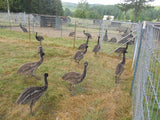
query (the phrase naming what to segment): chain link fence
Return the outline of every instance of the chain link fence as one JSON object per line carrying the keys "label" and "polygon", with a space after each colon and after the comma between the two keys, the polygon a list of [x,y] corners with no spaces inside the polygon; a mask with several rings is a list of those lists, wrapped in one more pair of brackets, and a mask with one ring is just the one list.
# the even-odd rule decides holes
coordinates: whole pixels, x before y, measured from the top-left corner
{"label": "chain link fence", "polygon": [[160,120],[160,89],[159,85],[160,77],[160,24],[156,23],[146,22],[148,23],[139,26],[139,30],[135,48],[134,62],[134,75],[133,79],[131,92],[133,97],[132,96],[133,110],[133,120]]}

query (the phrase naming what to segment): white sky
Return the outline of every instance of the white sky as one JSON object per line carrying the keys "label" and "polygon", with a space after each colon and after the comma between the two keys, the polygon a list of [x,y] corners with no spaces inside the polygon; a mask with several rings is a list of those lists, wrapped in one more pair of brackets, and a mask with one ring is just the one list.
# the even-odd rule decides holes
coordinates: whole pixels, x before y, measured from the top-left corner
{"label": "white sky", "polygon": [[[89,4],[99,4],[108,5],[112,5],[123,2],[123,0],[87,0]],[[69,2],[73,3],[77,3],[81,0],[60,0],[63,2]],[[151,2],[151,5],[158,6],[156,5],[160,5],[160,0],[156,0],[153,2]]]}

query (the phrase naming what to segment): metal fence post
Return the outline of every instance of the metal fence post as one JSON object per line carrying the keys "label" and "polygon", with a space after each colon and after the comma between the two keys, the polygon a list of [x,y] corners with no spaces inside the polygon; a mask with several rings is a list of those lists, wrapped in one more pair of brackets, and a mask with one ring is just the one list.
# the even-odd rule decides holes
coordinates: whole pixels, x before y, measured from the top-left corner
{"label": "metal fence post", "polygon": [[130,93],[132,94],[133,88],[134,83],[137,70],[138,63],[140,55],[142,42],[143,37],[145,29],[145,25],[146,25],[144,21],[143,26],[140,39],[140,44],[138,49],[138,53],[136,63],[134,71],[133,80],[132,79],[131,89]]}

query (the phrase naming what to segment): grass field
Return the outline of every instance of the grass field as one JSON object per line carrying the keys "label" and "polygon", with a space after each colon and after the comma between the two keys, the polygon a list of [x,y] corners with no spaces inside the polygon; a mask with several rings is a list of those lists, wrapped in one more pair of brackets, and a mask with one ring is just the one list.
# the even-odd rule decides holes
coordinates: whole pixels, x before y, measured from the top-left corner
{"label": "grass field", "polygon": [[[76,41],[76,48],[72,48],[72,44],[73,40],[68,38],[63,39],[59,38],[53,38],[44,36],[45,40],[42,42],[44,51],[45,52],[44,61],[38,69],[35,74],[43,79],[40,81],[32,77],[28,77],[27,81],[28,82],[24,83],[24,75],[17,75],[16,72],[21,65],[28,62],[34,62],[39,60],[39,57],[37,53],[37,47],[39,46],[39,42],[36,41],[33,34],[30,41],[28,39],[28,34],[26,33],[10,31],[11,30],[0,29],[0,52],[1,50],[0,60],[0,120],[68,120],[131,120],[131,101],[130,90],[133,73],[131,67],[132,63],[132,59],[127,59],[124,72],[121,77],[120,84],[114,84],[114,72],[117,64],[121,61],[115,54],[109,55],[104,51],[95,56],[92,52],[93,47],[96,43],[96,41],[89,41],[89,49],[84,58],[78,66],[72,59],[73,54],[77,51],[78,46],[86,40],[80,40]],[[43,78],[43,74],[47,72],[49,74],[48,81],[49,84],[48,89],[46,92],[35,105],[33,108],[34,116],[30,116],[30,110],[28,105],[19,105],[15,104],[15,102],[22,91],[26,88],[32,86],[42,86],[44,83]],[[83,82],[75,87],[75,97],[71,96],[71,93],[68,89],[69,86],[67,82],[64,81],[60,78],[67,72],[72,71],[83,72],[83,62],[88,61],[87,75]],[[109,44],[105,43],[106,49],[111,49],[112,47],[116,47],[116,45]],[[129,52],[126,56],[132,56],[133,46],[128,49]]]}

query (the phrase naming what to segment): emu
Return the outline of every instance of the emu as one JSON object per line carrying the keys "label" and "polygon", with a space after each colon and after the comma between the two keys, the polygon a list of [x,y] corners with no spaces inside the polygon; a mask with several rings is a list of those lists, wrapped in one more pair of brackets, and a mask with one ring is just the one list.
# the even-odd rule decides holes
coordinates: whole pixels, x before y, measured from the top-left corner
{"label": "emu", "polygon": [[19,24],[21,29],[22,29],[23,32],[28,32],[26,28],[21,25],[23,24]]}
{"label": "emu", "polygon": [[71,37],[75,36],[75,32],[70,32],[69,35],[69,37]]}
{"label": "emu", "polygon": [[34,74],[34,73],[37,69],[42,63],[43,61],[43,55],[44,57],[45,53],[40,53],[40,60],[37,62],[31,62],[23,64],[19,69],[18,68],[17,74],[24,74],[25,76],[25,83],[26,81],[26,77],[28,77],[28,75],[31,75],[35,77],[35,78],[40,80],[41,79]]}
{"label": "emu", "polygon": [[89,39],[90,37],[88,35],[86,43],[81,44],[78,48],[79,50],[83,50],[87,47],[85,46],[88,46]]}
{"label": "emu", "polygon": [[117,65],[115,72],[115,83],[119,83],[119,79],[124,70],[125,60],[125,53],[127,53],[126,49],[124,52],[123,50],[123,58],[122,62]]}
{"label": "emu", "polygon": [[73,58],[75,61],[76,63],[77,61],[78,65],[81,59],[82,61],[84,54],[86,54],[88,46],[87,45],[84,51],[78,51],[74,54]]}
{"label": "emu", "polygon": [[92,39],[92,37],[90,33],[85,33],[85,30],[83,30],[83,33],[88,37]]}
{"label": "emu", "polygon": [[98,36],[98,38],[97,45],[95,45],[92,51],[96,53],[94,54],[97,55],[97,51],[98,53],[100,49],[100,45],[99,42],[100,36]]}
{"label": "emu", "polygon": [[114,52],[119,53],[119,58],[123,52],[126,51],[127,51],[128,47],[128,44],[130,43],[127,43],[125,48],[123,47],[118,48],[118,49]]}
{"label": "emu", "polygon": [[30,87],[25,89],[19,96],[16,102],[16,103],[24,105],[22,104],[30,104],[30,114],[33,116],[32,108],[36,102],[37,102],[47,89],[48,87],[48,80],[47,82],[48,73],[45,73],[44,76],[45,85],[41,87],[37,86],[38,87]]}
{"label": "emu", "polygon": [[104,39],[102,40],[107,42],[108,40],[108,36],[107,31],[106,29],[105,34],[103,38]]}
{"label": "emu", "polygon": [[109,42],[116,43],[117,41],[117,40],[114,36],[113,39],[112,37],[110,41],[107,42]]}
{"label": "emu", "polygon": [[74,90],[75,85],[82,82],[86,76],[87,69],[88,63],[89,62],[84,62],[84,69],[82,75],[81,73],[73,72],[69,72],[63,75],[62,78],[63,80],[67,81],[70,85],[70,90],[72,90],[73,89],[72,95],[74,96]]}
{"label": "emu", "polygon": [[38,33],[36,31],[36,37],[35,35],[36,39],[40,42],[40,46],[43,39],[44,40],[43,36],[37,36]]}

